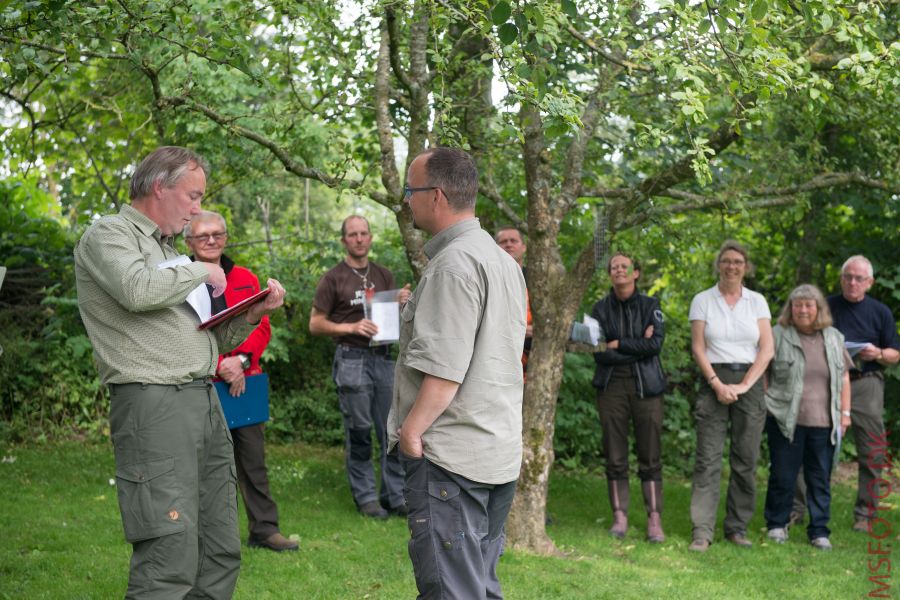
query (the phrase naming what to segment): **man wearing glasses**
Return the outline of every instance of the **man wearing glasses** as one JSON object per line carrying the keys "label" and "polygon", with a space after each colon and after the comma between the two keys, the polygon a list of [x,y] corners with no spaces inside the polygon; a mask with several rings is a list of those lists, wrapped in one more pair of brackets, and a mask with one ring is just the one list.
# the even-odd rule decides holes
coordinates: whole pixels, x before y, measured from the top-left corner
{"label": "man wearing glasses", "polygon": [[[280,552],[298,550],[298,543],[284,537],[280,532],[277,506],[271,495],[265,461],[264,424],[260,423],[230,430],[234,444],[234,456],[240,488],[248,518],[249,530],[248,545]],[[185,242],[192,252],[194,260],[217,265],[224,270],[227,283],[225,294],[211,297],[211,313],[216,314],[260,291],[258,279],[253,272],[234,263],[224,252],[228,236],[225,220],[219,213],[203,210],[184,227]],[[246,377],[262,373],[260,359],[271,338],[270,320],[266,315],[241,344],[231,351],[219,356],[216,375],[230,386],[230,394],[237,397],[245,393]]]}
{"label": "man wearing glasses", "polygon": [[862,255],[849,257],[842,267],[840,282],[842,293],[827,298],[835,326],[844,336],[850,352],[854,357],[857,368],[851,369],[851,417],[857,450],[859,468],[857,500],[854,510],[854,531],[870,532],[872,518],[878,517],[877,506],[883,490],[879,491],[882,470],[879,466],[886,462],[887,443],[883,420],[884,398],[884,368],[897,364],[900,359],[900,342],[895,321],[889,308],[866,293],[874,283],[872,263]]}
{"label": "man wearing glasses", "polygon": [[[397,457],[388,455],[386,424],[393,389],[394,367],[389,345],[370,345],[371,339],[378,331],[378,326],[368,318],[366,303],[375,293],[395,289],[394,278],[388,269],[371,261],[368,256],[372,241],[368,222],[362,216],[352,215],[344,220],[341,227],[341,241],[346,250],[346,257],[322,277],[316,288],[309,324],[310,334],[334,338],[337,346],[334,357],[332,376],[337,389],[345,432],[345,461],[351,492],[359,512],[368,517],[385,520],[390,514],[405,516],[407,512],[403,494],[403,472]],[[372,460],[372,430],[374,426],[381,457],[381,488],[377,491]],[[399,291],[398,300],[402,306],[410,295],[408,285]]]}
{"label": "man wearing glasses", "polygon": [[418,155],[410,164],[404,196],[416,226],[433,236],[423,247],[429,260],[415,292],[401,311],[400,349],[393,401],[388,422],[392,449],[397,446],[405,472],[411,538],[408,545],[420,598],[503,598],[495,567],[505,545],[504,525],[512,503],[522,459],[522,368],[520,358],[526,330],[526,293],[524,277],[518,264],[482,229],[474,213],[479,181],[473,157],[458,149],[433,148]]}

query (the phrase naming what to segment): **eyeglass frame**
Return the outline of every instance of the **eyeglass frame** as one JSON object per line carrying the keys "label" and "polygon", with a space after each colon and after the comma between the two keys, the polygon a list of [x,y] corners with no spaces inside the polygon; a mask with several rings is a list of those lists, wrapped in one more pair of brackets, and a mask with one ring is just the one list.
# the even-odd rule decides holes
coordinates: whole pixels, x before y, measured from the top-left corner
{"label": "eyeglass frame", "polygon": [[719,265],[732,266],[745,266],[747,263],[747,261],[743,259],[736,260],[730,259],[720,259],[718,262]]}
{"label": "eyeglass frame", "polygon": [[185,237],[186,240],[197,240],[201,243],[206,243],[209,239],[213,239],[217,242],[221,242],[228,237],[228,231],[223,231],[225,232],[220,232],[196,235],[190,235]]}
{"label": "eyeglass frame", "polygon": [[422,191],[427,191],[437,189],[442,189],[438,186],[434,186],[420,187],[410,188],[406,183],[403,188],[403,197],[405,201],[408,201],[414,193]]}
{"label": "eyeglass frame", "polygon": [[873,279],[867,275],[854,275],[846,273],[841,273],[840,278],[845,281],[859,283],[865,283]]}

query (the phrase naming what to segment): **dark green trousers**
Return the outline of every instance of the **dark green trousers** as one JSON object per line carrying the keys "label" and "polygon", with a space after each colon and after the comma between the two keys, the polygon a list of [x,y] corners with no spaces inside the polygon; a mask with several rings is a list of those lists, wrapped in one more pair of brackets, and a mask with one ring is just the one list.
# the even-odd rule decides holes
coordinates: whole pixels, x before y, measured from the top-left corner
{"label": "dark green trousers", "polygon": [[[694,539],[713,540],[719,502],[722,461],[726,438],[730,438],[729,466],[730,470],[724,525],[725,536],[736,533],[746,534],[747,525],[755,510],[756,472],[766,414],[763,385],[761,379],[734,403],[729,405],[721,404],[710,386],[703,381],[694,410],[697,432],[696,458],[692,484],[691,513]],[[740,383],[746,371],[734,371],[716,367],[715,372],[724,384]]]}
{"label": "dark green trousers", "polygon": [[214,387],[201,379],[186,385],[162,385],[128,384],[111,386],[110,423],[115,455],[118,496],[125,537],[133,546],[126,598],[155,598],[164,599],[197,598],[227,599],[232,596],[240,568],[240,543],[237,520],[236,479],[232,441]]}

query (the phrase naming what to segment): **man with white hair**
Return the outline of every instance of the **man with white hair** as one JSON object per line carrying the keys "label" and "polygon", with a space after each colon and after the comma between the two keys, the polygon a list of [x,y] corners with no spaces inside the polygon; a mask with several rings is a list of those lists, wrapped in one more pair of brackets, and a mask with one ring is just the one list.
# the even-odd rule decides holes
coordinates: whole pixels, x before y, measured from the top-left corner
{"label": "man with white hair", "polygon": [[[249,532],[248,546],[278,551],[297,551],[299,544],[280,534],[278,509],[270,490],[265,455],[263,422],[231,429],[238,481],[247,515]],[[224,269],[227,285],[224,295],[211,298],[212,313],[216,314],[260,292],[258,277],[250,270],[237,264],[224,252],[228,238],[226,221],[218,212],[202,211],[184,228],[185,243],[192,250],[194,260],[214,264]],[[258,325],[243,342],[232,350],[219,356],[216,377],[229,384],[229,393],[236,398],[242,396],[246,389],[246,377],[261,374],[260,360],[271,339],[271,328],[268,316],[264,316]]]}
{"label": "man with white hair", "polygon": [[[859,468],[857,500],[854,510],[854,530],[868,532],[873,518],[877,517],[878,499],[883,496],[878,489],[883,465],[887,462],[887,440],[883,421],[884,399],[884,368],[900,362],[900,341],[895,320],[889,308],[866,293],[874,283],[872,263],[862,255],[849,257],[842,267],[840,282],[842,293],[831,296],[827,299],[833,318],[834,326],[843,333],[857,367],[851,370],[851,419],[856,444]],[[855,347],[860,349],[854,354]]]}

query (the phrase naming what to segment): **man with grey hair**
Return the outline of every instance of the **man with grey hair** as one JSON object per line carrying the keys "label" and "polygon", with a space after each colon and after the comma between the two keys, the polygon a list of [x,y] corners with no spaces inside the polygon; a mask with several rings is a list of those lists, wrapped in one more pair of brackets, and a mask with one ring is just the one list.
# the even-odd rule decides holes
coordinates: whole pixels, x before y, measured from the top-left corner
{"label": "man with grey hair", "polygon": [[854,511],[855,520],[853,530],[870,532],[872,519],[877,516],[879,494],[882,466],[886,463],[887,442],[883,420],[884,400],[884,368],[900,362],[900,341],[895,320],[889,308],[867,294],[874,282],[872,264],[865,256],[855,254],[842,265],[840,283],[842,292],[827,298],[836,329],[843,333],[850,350],[856,360],[856,368],[851,369],[851,416],[859,466],[857,499]]}
{"label": "man with grey hair", "polygon": [[[884,399],[884,368],[900,363],[900,343],[895,320],[889,308],[866,293],[874,283],[872,264],[864,255],[853,255],[842,264],[840,280],[841,293],[827,297],[834,325],[844,336],[855,365],[850,371],[851,389],[851,410],[845,416],[850,416],[857,450],[858,474],[858,487],[854,513],[853,531],[871,532],[873,518],[878,517],[878,500],[883,497],[880,484],[883,467],[889,465],[887,439],[883,421]],[[797,481],[797,489],[790,519],[791,524],[803,522],[807,502],[802,472]]]}
{"label": "man with grey hair", "polygon": [[229,433],[212,381],[221,347],[224,352],[242,342],[265,316],[283,304],[284,290],[276,280],[268,280],[269,295],[246,312],[209,329],[199,330],[199,317],[185,300],[194,289],[207,282],[219,296],[226,287],[225,273],[217,264],[191,261],[174,250],[173,239],[199,210],[206,186],[207,162],[187,148],[161,147],[146,157],[136,169],[131,182],[131,204],[123,206],[118,214],[100,218],[88,228],[76,246],[74,256],[79,309],[93,348],[102,383],[110,389],[110,431],[114,448],[119,505],[126,539],[133,547],[126,598],[232,597],[240,566],[240,541],[237,528],[235,470]]}
{"label": "man with grey hair", "polygon": [[[271,494],[265,459],[264,423],[258,423],[231,429],[235,462],[240,489],[248,519],[249,534],[248,545],[276,551],[296,551],[300,545],[280,534],[278,506]],[[218,212],[200,211],[184,229],[185,242],[192,252],[195,260],[216,264],[225,271],[227,286],[223,295],[211,298],[212,314],[217,314],[261,291],[258,278],[251,270],[238,265],[224,252],[228,238],[226,221]],[[219,356],[216,377],[229,384],[230,396],[241,397],[246,389],[246,377],[262,374],[260,360],[271,339],[271,329],[268,316],[264,316],[258,325],[240,345]]]}
{"label": "man with grey hair", "polygon": [[401,311],[400,354],[397,362],[394,395],[388,422],[391,449],[397,448],[404,468],[411,538],[408,545],[420,598],[503,598],[495,568],[504,545],[504,525],[512,503],[522,458],[522,404],[523,376],[520,356],[526,330],[526,290],[521,268],[480,226],[474,214],[478,174],[472,157],[460,150],[435,147],[418,155],[410,164],[404,195],[416,226],[434,236],[423,247],[429,261],[416,290]]}

